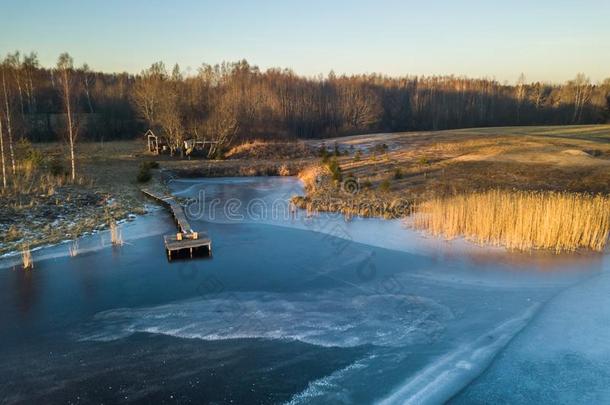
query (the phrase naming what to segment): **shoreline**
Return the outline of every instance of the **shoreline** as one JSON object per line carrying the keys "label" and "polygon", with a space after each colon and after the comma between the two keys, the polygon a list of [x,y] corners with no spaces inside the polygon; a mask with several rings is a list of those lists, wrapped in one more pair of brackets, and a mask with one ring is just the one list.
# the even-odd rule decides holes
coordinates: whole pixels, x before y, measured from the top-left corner
{"label": "shoreline", "polygon": [[[80,178],[78,182],[59,182],[42,192],[5,197],[0,215],[0,255],[73,239],[87,233],[106,229],[110,221],[124,219],[130,214],[143,214],[147,199],[140,194],[140,187],[165,189],[171,178],[279,176],[299,176],[306,185],[305,193],[292,199],[294,205],[309,212],[337,212],[349,219],[355,216],[386,218],[406,218],[419,205],[433,199],[498,189],[523,191],[609,194],[610,190],[610,145],[598,142],[610,136],[610,126],[587,127],[585,133],[574,133],[571,126],[517,128],[492,128],[427,132],[412,132],[307,140],[288,145],[271,141],[245,142],[234,147],[233,155],[226,160],[181,159],[149,154],[143,141],[85,142],[78,145]],[[56,144],[33,144],[44,157],[60,159],[65,155],[64,145]],[[148,184],[136,182],[142,165],[153,162],[161,168],[152,170],[152,178]],[[312,167],[327,169],[320,183],[319,173],[308,173]],[[528,150],[521,148],[524,141],[528,143]]]}
{"label": "shoreline", "polygon": [[[317,229],[280,223],[267,222],[264,220],[252,222],[267,225],[287,226],[299,230],[307,230],[341,238],[350,241],[392,250],[436,256],[445,258],[450,257],[461,260],[475,260],[479,262],[495,262],[513,265],[518,268],[522,265],[535,265],[545,269],[560,260],[566,262],[601,259],[608,254],[608,250],[601,252],[581,251],[564,253],[559,255],[545,250],[537,250],[529,252],[513,251],[500,246],[490,246],[474,243],[464,238],[446,239],[430,235],[424,232],[405,226],[404,220],[388,218],[356,216],[347,218],[341,211],[329,211],[316,214],[321,220],[327,219],[338,222],[346,234],[337,233],[337,227],[330,229]],[[148,231],[161,229],[163,225],[156,225],[151,228],[150,221],[171,224],[164,219],[163,210],[156,204],[145,205],[145,212],[137,215],[132,213],[116,221],[122,232],[125,225],[142,226]],[[76,238],[80,242],[90,240],[79,246],[78,255],[95,250],[111,247],[108,228],[84,232]],[[59,241],[41,244],[31,248],[31,252],[37,252],[48,249],[56,249],[50,256],[41,255],[37,260],[44,260],[50,257],[65,257],[70,255],[69,250],[70,244],[74,239],[64,239]],[[3,267],[13,267],[20,262],[20,250],[11,250],[0,255],[0,262],[12,262]],[[386,236],[379,239],[375,236],[371,237],[367,231],[370,221],[379,221],[375,229],[382,229],[381,234]],[[306,211],[301,211],[298,216],[307,217]],[[293,177],[298,183],[303,184],[301,179]],[[165,182],[155,186],[165,187]],[[240,177],[228,177],[228,179],[237,179]],[[144,234],[157,234],[153,231]],[[219,224],[224,222],[210,221]],[[193,199],[185,198],[186,202]],[[214,180],[208,177],[202,179]]]}
{"label": "shoreline", "polygon": [[[319,213],[342,215],[347,222],[355,218],[387,220],[399,220],[403,225],[410,216],[412,205],[410,201],[384,199],[378,196],[372,196],[365,192],[365,197],[342,193],[341,190],[324,188],[324,191],[308,188],[306,182],[298,176],[280,176],[267,169],[264,174],[235,176],[230,175],[235,171],[235,166],[226,163],[223,167],[216,167],[212,176],[202,176],[200,170],[174,168],[168,169],[163,168],[157,171],[146,187],[167,191],[168,182],[172,179],[220,178],[275,177],[296,177],[304,186],[304,195],[296,195],[289,199],[296,207],[312,215]],[[478,244],[463,237],[448,239],[433,235],[407,227],[424,238],[449,245],[455,243],[468,245],[475,249],[483,249],[500,250],[501,255],[528,256],[557,256],[568,257],[606,255],[610,252],[608,248],[601,252],[580,250],[558,254],[537,248],[530,251],[511,250],[502,246]],[[109,224],[103,221],[92,227],[87,227],[87,222],[91,223],[91,218],[82,216],[71,223],[82,231],[73,238],[60,237],[62,235],[47,235],[39,234],[39,239],[28,241],[30,252],[66,244],[84,237],[108,232]],[[155,202],[148,204],[148,199],[142,195],[137,201],[113,201],[113,218],[117,225],[137,220],[139,217],[148,215],[157,211]],[[17,241],[0,246],[0,260],[19,256],[22,251],[23,241]],[[98,219],[108,218],[108,207],[100,205],[96,209]],[[140,188],[134,185],[134,189],[140,194]]]}

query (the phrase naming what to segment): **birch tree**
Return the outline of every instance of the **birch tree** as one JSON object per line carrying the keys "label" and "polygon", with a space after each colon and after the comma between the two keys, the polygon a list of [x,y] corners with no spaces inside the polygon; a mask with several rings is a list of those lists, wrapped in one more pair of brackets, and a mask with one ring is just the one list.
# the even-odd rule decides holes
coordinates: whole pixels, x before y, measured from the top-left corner
{"label": "birch tree", "polygon": [[14,151],[11,120],[11,114],[12,114],[10,98],[9,93],[7,87],[6,72],[10,67],[9,63],[5,62],[2,71],[2,82],[4,99],[5,109],[5,116],[7,127],[8,143],[12,169],[13,176],[16,174],[16,167]]}
{"label": "birch tree", "polygon": [[23,88],[22,84],[21,69],[21,57],[20,52],[16,51],[12,54],[7,54],[6,62],[13,76],[17,89],[21,115],[23,117],[24,113]]}
{"label": "birch tree", "polygon": [[4,140],[4,133],[2,123],[2,116],[0,113],[0,153],[2,169],[3,189],[7,189],[7,180],[6,165],[5,161]]}
{"label": "birch tree", "polygon": [[74,66],[73,59],[68,53],[64,53],[59,56],[57,64],[57,73],[59,85],[66,116],[67,134],[70,152],[71,172],[71,180],[76,181],[75,145],[78,133],[78,127],[74,113],[75,103],[73,99],[76,92],[74,80]]}
{"label": "birch tree", "polygon": [[87,102],[89,113],[93,113],[94,112],[91,100],[90,89],[94,81],[94,77],[87,63],[84,63],[81,69],[83,80],[84,90]]}
{"label": "birch tree", "polygon": [[574,110],[572,122],[575,123],[579,123],[581,122],[583,110],[585,105],[590,101],[592,93],[592,87],[590,83],[590,79],[580,72],[573,81],[569,82],[568,89],[572,89],[573,93]]}

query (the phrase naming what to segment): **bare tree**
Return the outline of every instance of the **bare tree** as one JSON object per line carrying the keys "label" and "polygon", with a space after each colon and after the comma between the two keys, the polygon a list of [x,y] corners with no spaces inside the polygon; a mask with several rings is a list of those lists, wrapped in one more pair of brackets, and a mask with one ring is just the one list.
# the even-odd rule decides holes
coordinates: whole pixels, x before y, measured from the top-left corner
{"label": "bare tree", "polygon": [[23,65],[25,73],[25,81],[26,93],[28,97],[28,113],[36,113],[36,97],[35,92],[34,81],[33,77],[36,71],[39,67],[39,64],[37,54],[34,51],[24,57]]}
{"label": "bare tree", "polygon": [[574,106],[574,110],[572,122],[577,123],[581,122],[583,110],[585,105],[589,102],[592,94],[592,87],[589,78],[584,75],[583,73],[579,73],[573,81],[569,82],[568,89],[573,90]]}
{"label": "bare tree", "polygon": [[5,112],[4,110],[7,126],[7,130],[9,149],[13,176],[16,174],[16,165],[13,144],[12,130],[11,119],[11,104],[6,82],[6,70],[11,66],[5,62],[2,71],[2,81],[4,98]]}
{"label": "bare tree", "polygon": [[63,53],[58,57],[57,70],[61,93],[66,115],[68,141],[70,150],[71,172],[71,178],[74,182],[76,178],[75,149],[75,145],[78,133],[78,127],[76,118],[74,115],[74,110],[75,104],[73,100],[76,91],[74,81],[74,67],[73,58],[67,53]]}
{"label": "bare tree", "polygon": [[159,104],[158,123],[163,130],[164,136],[170,148],[172,156],[176,150],[180,149],[182,156],[184,151],[183,145],[184,137],[184,126],[181,117],[181,111],[179,97],[178,93],[172,88],[167,88],[164,93],[164,96]]}
{"label": "bare tree", "polygon": [[515,89],[515,96],[517,103],[517,122],[521,122],[521,112],[522,106],[526,98],[527,93],[526,78],[524,73],[521,73],[517,81]]}
{"label": "bare tree", "polygon": [[4,140],[4,133],[2,123],[2,117],[0,113],[0,153],[2,169],[3,188],[6,189],[7,187],[7,182],[6,165],[5,161]]}
{"label": "bare tree", "polygon": [[150,126],[154,126],[158,125],[158,111],[160,102],[163,97],[163,84],[168,78],[164,64],[161,61],[153,64],[150,68],[143,71],[138,78],[134,86],[132,101],[140,116],[146,120]]}
{"label": "bare tree", "polygon": [[81,68],[83,79],[84,90],[87,102],[89,113],[93,113],[94,112],[91,100],[90,89],[94,82],[94,77],[87,63],[85,63]]}
{"label": "bare tree", "polygon": [[21,71],[21,56],[19,51],[16,51],[12,54],[7,54],[6,62],[12,73],[14,78],[17,89],[21,115],[24,116],[24,106],[23,95]]}
{"label": "bare tree", "polygon": [[226,147],[230,144],[237,133],[239,128],[235,105],[231,103],[226,94],[218,101],[215,107],[214,112],[208,121],[207,136],[214,141],[208,153],[208,157],[213,158],[221,157]]}

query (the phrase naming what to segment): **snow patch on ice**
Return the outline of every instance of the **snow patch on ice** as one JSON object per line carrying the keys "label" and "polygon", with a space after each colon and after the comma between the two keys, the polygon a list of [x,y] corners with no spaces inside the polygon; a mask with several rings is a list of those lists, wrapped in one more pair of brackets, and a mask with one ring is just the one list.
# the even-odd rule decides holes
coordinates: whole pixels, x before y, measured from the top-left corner
{"label": "snow patch on ice", "polygon": [[367,294],[336,290],[315,293],[233,293],[206,299],[191,300],[149,308],[132,309],[128,308],[112,310],[97,314],[89,325],[80,333],[79,339],[103,341],[117,340],[138,332],[145,332],[192,339],[213,340],[258,338],[299,341],[324,347],[352,347],[369,344],[377,346],[396,347],[433,341],[453,314],[448,308],[427,298],[409,295]]}

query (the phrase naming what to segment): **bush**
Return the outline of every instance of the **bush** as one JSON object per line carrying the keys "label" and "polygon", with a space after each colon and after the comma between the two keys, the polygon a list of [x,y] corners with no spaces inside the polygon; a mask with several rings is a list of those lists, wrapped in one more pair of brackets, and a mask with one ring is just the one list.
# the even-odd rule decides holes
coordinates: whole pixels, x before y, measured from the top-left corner
{"label": "bush", "polygon": [[136,178],[137,182],[141,183],[145,183],[149,181],[152,177],[151,172],[151,167],[150,162],[143,162],[140,164],[140,168]]}
{"label": "bush", "polygon": [[384,192],[388,192],[390,189],[391,185],[389,179],[386,179],[381,182],[379,187],[380,191]]}
{"label": "bush", "polygon": [[335,142],[334,145],[334,153],[333,151],[334,156],[340,156],[341,154],[339,146],[337,142]]}
{"label": "bush", "polygon": [[328,158],[328,151],[326,147],[325,143],[322,143],[319,148],[318,153],[318,154],[323,160],[323,161]]}
{"label": "bush", "polygon": [[41,166],[44,161],[44,155],[38,149],[34,148],[30,141],[24,138],[22,138],[17,145],[17,154],[18,158],[28,163],[32,167],[37,168]]}
{"label": "bush", "polygon": [[402,179],[403,177],[403,176],[402,172],[400,168],[396,168],[394,172],[394,179]]}
{"label": "bush", "polygon": [[333,158],[328,162],[327,167],[332,175],[332,179],[338,182],[342,181],[342,172],[339,164],[336,158]]}
{"label": "bush", "polygon": [[429,165],[430,163],[427,157],[421,157],[418,161],[419,164],[422,165]]}
{"label": "bush", "polygon": [[159,168],[159,163],[155,161],[145,161],[140,164],[141,169],[142,168],[148,168],[149,170],[151,169],[155,169]]}
{"label": "bush", "polygon": [[145,183],[149,181],[150,181],[151,177],[152,177],[150,171],[143,168],[141,168],[137,176],[137,182],[141,183]]}
{"label": "bush", "polygon": [[65,176],[69,174],[68,170],[65,168],[64,163],[59,157],[54,157],[49,161],[49,165],[48,168],[50,173],[54,176]]}

